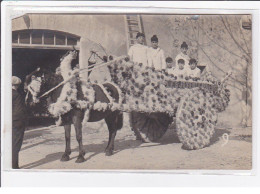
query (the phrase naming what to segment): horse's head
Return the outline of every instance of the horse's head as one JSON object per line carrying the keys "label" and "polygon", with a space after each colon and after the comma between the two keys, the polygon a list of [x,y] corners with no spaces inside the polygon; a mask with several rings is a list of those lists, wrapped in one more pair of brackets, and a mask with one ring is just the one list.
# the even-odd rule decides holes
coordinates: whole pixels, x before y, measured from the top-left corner
{"label": "horse's head", "polygon": [[51,103],[56,102],[56,101],[59,96],[61,87],[49,93],[46,93],[63,81],[63,80],[62,76],[55,73],[51,71],[46,70],[40,74],[35,75],[32,80],[30,84],[28,86],[28,91],[26,97],[26,105],[30,106],[31,109],[36,111],[37,112],[46,111],[48,107]]}
{"label": "horse's head", "polygon": [[69,55],[70,55],[72,59],[76,59],[77,57],[77,51],[75,50],[71,50],[73,51],[69,51]]}
{"label": "horse's head", "polygon": [[30,106],[34,106],[35,104],[39,102],[39,98],[38,98],[41,91],[41,87],[42,85],[45,81],[45,77],[43,73],[41,75],[39,74],[32,75],[31,80],[27,88],[26,103],[30,105]]}
{"label": "horse's head", "polygon": [[77,58],[77,54],[78,54],[76,50],[77,49],[73,49],[73,50],[68,51],[61,57],[60,61],[63,61],[66,57],[68,59],[72,59],[72,60]]}

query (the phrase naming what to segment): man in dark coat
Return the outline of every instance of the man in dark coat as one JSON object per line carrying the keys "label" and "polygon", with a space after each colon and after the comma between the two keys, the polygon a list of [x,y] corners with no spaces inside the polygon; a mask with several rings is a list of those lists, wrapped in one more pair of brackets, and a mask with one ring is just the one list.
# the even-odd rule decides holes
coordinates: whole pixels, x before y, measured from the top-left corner
{"label": "man in dark coat", "polygon": [[12,168],[15,169],[19,169],[19,163],[18,165],[19,156],[19,152],[21,148],[23,140],[25,128],[27,123],[27,112],[25,104],[25,100],[22,96],[17,90],[21,83],[21,79],[13,75],[12,80]]}

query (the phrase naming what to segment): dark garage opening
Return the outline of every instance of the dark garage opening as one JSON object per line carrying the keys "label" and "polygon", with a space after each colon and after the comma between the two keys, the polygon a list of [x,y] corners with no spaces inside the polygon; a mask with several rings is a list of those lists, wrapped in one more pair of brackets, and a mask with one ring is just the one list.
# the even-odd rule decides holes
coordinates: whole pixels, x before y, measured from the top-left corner
{"label": "dark garage opening", "polygon": [[[23,89],[25,78],[27,75],[34,71],[38,67],[45,70],[55,72],[56,68],[61,65],[60,64],[60,58],[69,50],[61,49],[42,49],[22,48],[13,48],[12,51],[12,74],[15,76],[19,77],[22,81],[21,88],[20,86],[19,91],[25,95]],[[54,123],[53,119],[50,119],[50,116],[46,116],[46,114],[45,114],[47,110],[39,109],[43,112],[38,112],[30,111],[31,115],[30,114],[29,125],[32,126],[44,126],[49,125]],[[72,67],[73,67],[80,62],[79,61],[78,56],[77,59],[72,61]]]}
{"label": "dark garage opening", "polygon": [[[42,49],[20,48],[13,48],[12,51],[12,74],[15,76],[19,77],[24,82],[25,77],[33,71],[38,67],[39,67],[48,71],[52,71],[55,72],[55,70],[60,64],[60,58],[69,50],[59,49]],[[72,66],[72,67],[79,63],[79,60],[77,56],[77,59],[73,61]]]}

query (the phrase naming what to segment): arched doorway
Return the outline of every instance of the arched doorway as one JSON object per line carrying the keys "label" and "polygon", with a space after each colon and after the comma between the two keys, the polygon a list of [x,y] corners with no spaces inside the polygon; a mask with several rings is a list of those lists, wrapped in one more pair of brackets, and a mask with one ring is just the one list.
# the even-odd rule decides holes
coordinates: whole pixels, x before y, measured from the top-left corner
{"label": "arched doorway", "polygon": [[[39,67],[53,71],[60,65],[60,60],[61,56],[65,54],[69,50],[70,50],[74,47],[79,51],[79,45],[80,37],[75,35],[59,31],[47,30],[37,29],[32,30],[28,30],[12,31],[12,67],[13,75],[20,77],[24,81],[26,75],[30,74],[34,70]],[[80,62],[78,58],[74,61],[74,65]]]}

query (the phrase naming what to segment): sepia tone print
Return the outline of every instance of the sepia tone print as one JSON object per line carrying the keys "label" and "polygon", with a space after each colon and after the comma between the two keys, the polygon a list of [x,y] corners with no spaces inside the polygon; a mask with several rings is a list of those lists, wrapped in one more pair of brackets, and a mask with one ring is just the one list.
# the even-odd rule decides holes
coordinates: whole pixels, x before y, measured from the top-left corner
{"label": "sepia tone print", "polygon": [[252,166],[252,28],[251,15],[143,15],[131,14],[127,15],[51,14],[26,14],[12,20],[12,100],[13,104],[12,153],[12,167],[26,169],[46,169],[161,170],[203,169],[228,170],[250,170]]}

